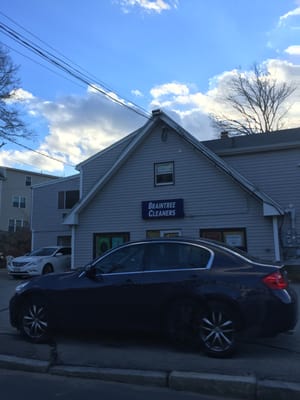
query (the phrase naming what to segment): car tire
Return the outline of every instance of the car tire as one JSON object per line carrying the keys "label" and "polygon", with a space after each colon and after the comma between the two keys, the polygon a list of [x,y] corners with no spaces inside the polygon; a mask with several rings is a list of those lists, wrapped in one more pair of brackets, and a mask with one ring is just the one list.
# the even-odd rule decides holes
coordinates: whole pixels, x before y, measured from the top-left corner
{"label": "car tire", "polygon": [[187,347],[186,346],[190,347],[195,345],[195,332],[194,325],[195,317],[199,311],[199,305],[195,301],[188,299],[184,299],[174,303],[170,308],[168,313],[167,320],[167,334],[169,339],[174,345],[182,347],[182,346]]}
{"label": "car tire", "polygon": [[30,341],[34,343],[44,343],[50,340],[50,334],[48,316],[47,308],[42,301],[33,299],[26,301],[21,310],[20,319],[20,330],[23,336]]}
{"label": "car tire", "polygon": [[49,273],[53,273],[54,269],[53,271],[53,266],[49,263],[47,263],[43,268],[42,274],[44,275]]}
{"label": "car tire", "polygon": [[237,350],[237,337],[239,322],[237,314],[230,307],[219,302],[210,302],[207,308],[198,315],[196,328],[198,331],[197,335],[204,352],[211,357],[223,358],[231,357]]}

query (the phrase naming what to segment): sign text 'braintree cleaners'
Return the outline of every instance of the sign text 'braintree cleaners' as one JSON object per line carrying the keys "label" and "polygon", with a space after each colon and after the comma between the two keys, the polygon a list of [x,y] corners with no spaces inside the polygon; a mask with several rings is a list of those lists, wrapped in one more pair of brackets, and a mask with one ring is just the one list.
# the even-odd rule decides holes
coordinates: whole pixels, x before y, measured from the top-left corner
{"label": "sign text 'braintree cleaners'", "polygon": [[165,200],[143,201],[142,204],[142,215],[143,219],[162,218],[180,218],[184,217],[183,203],[183,199],[172,199],[170,200]]}

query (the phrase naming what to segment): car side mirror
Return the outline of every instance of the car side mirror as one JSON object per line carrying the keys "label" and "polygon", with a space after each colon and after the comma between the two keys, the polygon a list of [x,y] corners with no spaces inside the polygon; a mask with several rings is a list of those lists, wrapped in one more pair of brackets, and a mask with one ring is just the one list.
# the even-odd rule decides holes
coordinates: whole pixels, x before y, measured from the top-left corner
{"label": "car side mirror", "polygon": [[98,279],[97,274],[96,268],[92,266],[88,266],[85,271],[88,278],[93,280]]}
{"label": "car side mirror", "polygon": [[59,252],[55,254],[57,255],[55,256],[62,256],[64,254],[60,252]]}

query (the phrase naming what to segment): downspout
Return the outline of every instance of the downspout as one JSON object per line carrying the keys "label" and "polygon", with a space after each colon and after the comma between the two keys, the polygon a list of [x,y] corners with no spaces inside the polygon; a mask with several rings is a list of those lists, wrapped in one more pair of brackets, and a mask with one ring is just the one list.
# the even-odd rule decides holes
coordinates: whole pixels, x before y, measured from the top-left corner
{"label": "downspout", "polygon": [[75,249],[75,236],[76,226],[74,225],[72,225],[71,230],[71,270],[75,269],[75,257],[74,253]]}
{"label": "downspout", "polygon": [[279,262],[281,261],[280,252],[279,233],[278,222],[278,218],[277,216],[273,216],[272,218],[273,226],[273,235],[274,243],[275,257],[275,261]]}

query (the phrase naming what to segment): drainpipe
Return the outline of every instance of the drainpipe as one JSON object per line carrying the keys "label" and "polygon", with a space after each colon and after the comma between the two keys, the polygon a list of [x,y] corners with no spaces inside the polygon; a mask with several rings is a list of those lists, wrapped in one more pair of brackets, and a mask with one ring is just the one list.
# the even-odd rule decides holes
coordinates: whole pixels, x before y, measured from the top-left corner
{"label": "drainpipe", "polygon": [[72,233],[70,234],[72,235],[71,238],[71,270],[74,269],[75,269],[75,258],[74,254],[75,248],[75,242],[76,226],[74,225],[72,225],[71,230]]}
{"label": "drainpipe", "polygon": [[273,236],[274,242],[275,256],[275,260],[279,262],[281,261],[280,254],[279,234],[278,222],[278,218],[277,216],[273,216],[272,218],[273,226]]}

